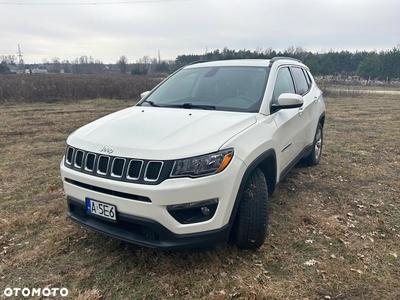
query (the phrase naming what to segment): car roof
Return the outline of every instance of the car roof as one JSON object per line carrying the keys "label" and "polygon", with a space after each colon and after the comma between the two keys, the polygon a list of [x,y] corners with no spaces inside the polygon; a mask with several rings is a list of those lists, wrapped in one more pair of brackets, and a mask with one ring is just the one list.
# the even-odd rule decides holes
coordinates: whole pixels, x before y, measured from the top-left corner
{"label": "car roof", "polygon": [[286,64],[290,64],[295,65],[304,66],[300,60],[287,57],[275,57],[271,59],[233,59],[229,60],[207,61],[196,61],[191,64],[184,67],[185,69],[192,68],[213,67],[236,66],[264,67],[270,67],[273,63]]}
{"label": "car roof", "polygon": [[205,62],[199,61],[185,67],[185,69],[188,68],[210,67],[223,66],[253,66],[258,67],[256,66],[268,67],[270,63],[270,59],[236,59],[232,60],[228,60],[208,61],[203,61]]}

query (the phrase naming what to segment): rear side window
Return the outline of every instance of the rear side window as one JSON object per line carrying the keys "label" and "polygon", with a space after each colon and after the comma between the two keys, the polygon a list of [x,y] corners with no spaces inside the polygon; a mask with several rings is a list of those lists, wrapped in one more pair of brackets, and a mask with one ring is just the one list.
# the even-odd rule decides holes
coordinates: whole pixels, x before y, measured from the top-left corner
{"label": "rear side window", "polygon": [[302,69],[297,67],[293,67],[291,68],[296,85],[296,93],[300,95],[301,95],[305,94],[308,90],[309,89],[309,85],[306,78],[304,73]]}
{"label": "rear side window", "polygon": [[311,81],[309,73],[305,70],[303,68],[303,71],[305,75],[307,82],[307,83],[310,88],[311,84]]}
{"label": "rear side window", "polygon": [[273,94],[273,98],[272,103],[275,104],[277,103],[277,100],[282,93],[295,93],[295,89],[291,74],[288,67],[284,67],[284,68],[279,69],[277,76]]}

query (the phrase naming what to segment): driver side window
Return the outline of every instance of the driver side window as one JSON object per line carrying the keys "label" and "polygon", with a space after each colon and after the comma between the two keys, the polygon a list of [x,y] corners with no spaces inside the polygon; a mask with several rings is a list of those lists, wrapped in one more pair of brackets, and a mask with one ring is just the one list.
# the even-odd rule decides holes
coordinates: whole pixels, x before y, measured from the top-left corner
{"label": "driver side window", "polygon": [[272,98],[272,104],[277,104],[278,97],[283,93],[295,93],[295,89],[292,77],[288,67],[284,67],[284,68],[279,69],[276,80]]}

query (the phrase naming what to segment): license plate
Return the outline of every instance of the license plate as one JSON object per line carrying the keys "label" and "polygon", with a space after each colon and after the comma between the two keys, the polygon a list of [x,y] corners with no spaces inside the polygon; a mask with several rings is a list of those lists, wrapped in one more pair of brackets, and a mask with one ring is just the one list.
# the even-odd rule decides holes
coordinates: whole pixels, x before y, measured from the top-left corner
{"label": "license plate", "polygon": [[113,205],[108,204],[104,203],[88,198],[86,198],[86,210],[88,213],[112,220],[116,221],[116,207]]}

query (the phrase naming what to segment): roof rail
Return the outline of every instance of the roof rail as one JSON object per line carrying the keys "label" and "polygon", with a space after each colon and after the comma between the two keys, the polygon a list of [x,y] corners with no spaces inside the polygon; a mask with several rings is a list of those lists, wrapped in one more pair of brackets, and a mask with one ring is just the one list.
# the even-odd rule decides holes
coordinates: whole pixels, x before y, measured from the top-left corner
{"label": "roof rail", "polygon": [[202,63],[209,62],[209,60],[198,60],[196,61],[191,62],[187,65],[192,65]]}
{"label": "roof rail", "polygon": [[300,63],[301,63],[303,62],[299,59],[294,58],[290,57],[276,56],[277,57],[273,57],[270,61],[270,65],[271,67],[273,63],[279,60],[283,60],[283,59],[296,61]]}

